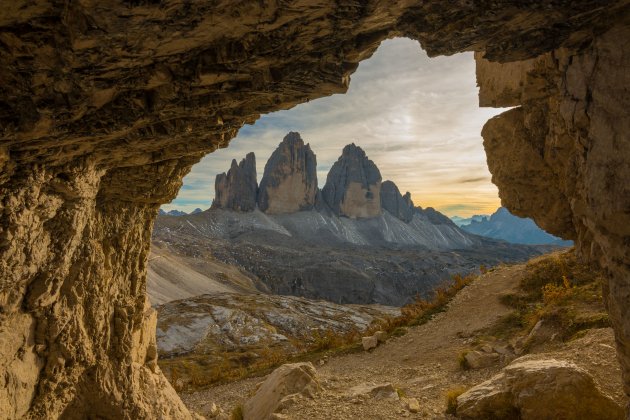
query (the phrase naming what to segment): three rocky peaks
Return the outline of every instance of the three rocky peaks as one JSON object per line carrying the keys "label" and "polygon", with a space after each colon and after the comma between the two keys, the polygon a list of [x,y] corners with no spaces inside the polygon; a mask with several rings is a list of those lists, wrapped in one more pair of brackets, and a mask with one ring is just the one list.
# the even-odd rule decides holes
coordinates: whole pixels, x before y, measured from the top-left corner
{"label": "three rocky peaks", "polygon": [[353,144],[345,146],[341,155],[331,168],[327,176],[326,183],[322,189],[318,189],[316,156],[308,145],[304,143],[298,132],[289,132],[266,163],[261,183],[257,185],[255,154],[249,152],[239,165],[234,159],[228,172],[217,175],[215,183],[215,198],[211,207],[239,211],[253,211],[257,207],[262,211],[269,214],[281,214],[313,209],[351,218],[369,218],[379,216],[384,209],[404,222],[410,222],[416,210],[408,192],[403,196],[396,185],[391,181],[382,181],[380,171],[361,148]]}

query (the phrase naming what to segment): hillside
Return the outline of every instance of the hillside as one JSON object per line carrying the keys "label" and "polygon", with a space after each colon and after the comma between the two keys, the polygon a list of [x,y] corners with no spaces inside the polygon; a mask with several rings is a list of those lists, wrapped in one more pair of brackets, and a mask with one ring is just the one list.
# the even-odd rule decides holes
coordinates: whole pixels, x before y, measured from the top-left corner
{"label": "hillside", "polygon": [[147,294],[153,306],[175,300],[187,298],[210,293],[250,293],[265,290],[264,284],[260,283],[256,278],[228,264],[222,263],[209,255],[195,254],[181,255],[169,248],[163,246],[154,241],[148,261],[147,280]]}
{"label": "hillside", "polygon": [[[623,395],[620,370],[615,358],[613,331],[598,324],[583,324],[582,330],[575,330],[565,337],[566,327],[550,324],[543,328],[509,329],[505,320],[514,319],[514,309],[504,304],[510,296],[520,295],[523,283],[535,279],[540,269],[554,267],[556,255],[542,257],[528,264],[501,267],[484,274],[456,295],[448,305],[446,311],[433,316],[426,324],[409,328],[403,337],[390,337],[386,343],[369,352],[360,352],[339,356],[329,355],[316,362],[318,378],[323,390],[312,399],[299,397],[286,406],[281,415],[288,419],[310,418],[315,419],[375,419],[408,417],[415,418],[453,418],[445,414],[448,392],[471,387],[493,376],[515,358],[524,356],[524,360],[559,360],[573,363],[593,377],[597,386],[622,407],[627,398]],[[216,403],[228,412],[252,395],[261,378],[252,378],[181,395],[187,406],[206,415],[211,403]],[[587,283],[580,282],[583,274],[577,273],[574,298],[546,307],[556,312],[571,312],[574,320],[605,314],[596,277],[591,274]],[[403,398],[376,398],[365,395],[354,394],[354,390],[371,384],[391,384]],[[472,350],[498,355],[484,367],[462,369],[461,355]],[[407,411],[406,398],[415,398],[420,401],[418,413]],[[543,320],[554,319],[545,314]]]}

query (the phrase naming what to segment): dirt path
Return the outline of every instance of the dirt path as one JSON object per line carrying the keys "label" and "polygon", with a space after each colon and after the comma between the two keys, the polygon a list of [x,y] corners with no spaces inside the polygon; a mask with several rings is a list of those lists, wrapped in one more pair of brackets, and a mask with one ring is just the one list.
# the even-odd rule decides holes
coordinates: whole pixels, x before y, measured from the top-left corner
{"label": "dirt path", "polygon": [[[449,418],[445,413],[445,393],[449,390],[458,387],[468,388],[487,379],[500,370],[501,366],[478,370],[462,371],[456,359],[461,352],[469,347],[474,332],[490,325],[510,310],[499,302],[499,297],[515,290],[523,273],[524,264],[499,268],[482,276],[459,293],[450,303],[447,311],[436,315],[430,322],[418,327],[410,328],[407,334],[398,338],[394,338],[370,352],[333,357],[317,369],[324,390],[320,396],[313,400],[305,399],[283,412],[290,419],[344,419]],[[589,342],[597,353],[590,357],[584,357],[588,350],[583,348],[570,350],[567,345],[566,359],[590,361],[596,365],[584,366],[602,380],[607,381],[607,390],[621,390],[620,376],[614,357],[612,333],[600,330],[600,334]],[[207,403],[213,401],[228,410],[251,395],[255,386],[261,379],[255,378],[216,387],[206,391],[181,395],[189,407],[203,414],[207,412]],[[391,399],[379,400],[350,396],[348,391],[355,386],[368,383],[376,384],[391,382],[405,396],[419,399],[421,410],[417,413],[410,413],[401,402]],[[620,392],[615,392],[617,398],[621,398]],[[553,354],[557,357],[563,354]]]}

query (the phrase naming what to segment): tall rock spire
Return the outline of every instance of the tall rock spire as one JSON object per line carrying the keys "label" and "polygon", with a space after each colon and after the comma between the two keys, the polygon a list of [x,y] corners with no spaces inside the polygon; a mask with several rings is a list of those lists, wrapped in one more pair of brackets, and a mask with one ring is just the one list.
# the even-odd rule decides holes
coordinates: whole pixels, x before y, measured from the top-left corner
{"label": "tall rock spire", "polygon": [[380,193],[382,180],[380,172],[373,161],[369,160],[363,150],[353,143],[344,147],[342,154],[332,167],[328,174],[326,183],[322,191],[323,198],[335,214],[352,218],[365,218],[378,216],[382,213]]}
{"label": "tall rock spire", "polygon": [[411,221],[414,213],[414,208],[410,193],[408,192],[403,196],[394,182],[390,181],[384,181],[381,186],[381,202],[382,208],[401,220],[407,223]]}
{"label": "tall rock spire", "polygon": [[257,192],[257,182],[255,154],[251,152],[238,164],[234,159],[227,173],[217,174],[215,182],[215,198],[212,204],[212,208],[220,208],[238,211],[252,211],[256,208]]}
{"label": "tall rock spire", "polygon": [[308,144],[305,145],[298,132],[290,132],[284,138],[265,165],[264,173],[260,185],[258,197],[258,205],[261,211],[271,214],[286,213],[291,213],[303,210],[309,210],[313,208],[318,190],[316,166],[316,157]]}

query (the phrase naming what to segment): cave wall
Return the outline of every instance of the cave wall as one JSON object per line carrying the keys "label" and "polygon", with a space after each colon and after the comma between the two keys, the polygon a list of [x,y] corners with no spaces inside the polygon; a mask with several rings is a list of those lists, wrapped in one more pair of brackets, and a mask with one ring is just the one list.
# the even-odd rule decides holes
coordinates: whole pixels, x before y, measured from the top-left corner
{"label": "cave wall", "polygon": [[605,268],[608,275],[604,298],[616,333],[619,357],[623,369],[626,394],[630,392],[630,318],[627,312],[630,307],[630,45],[618,41],[630,38],[630,22],[622,22],[600,36],[589,46],[577,52],[561,48],[527,61],[503,64],[487,62],[480,53],[476,54],[478,83],[480,87],[480,105],[517,106],[487,122],[482,131],[488,164],[504,206],[516,215],[533,218],[546,230],[563,238],[575,240],[579,252],[584,258]]}
{"label": "cave wall", "polygon": [[[628,16],[628,1],[432,1],[404,0],[385,2],[270,1],[132,0],[76,1],[20,0],[3,4],[0,17],[0,373],[0,418],[84,418],[88,414],[105,418],[187,418],[191,417],[156,365],[154,314],[145,301],[146,265],[152,224],[160,204],[174,199],[184,176],[203,155],[226,145],[244,123],[252,123],[259,115],[346,90],[352,73],[387,37],[406,36],[418,40],[430,55],[482,50],[492,81],[518,108],[490,122],[484,130],[490,166],[507,206],[518,214],[532,216],[552,232],[576,238],[586,256],[603,264],[611,273],[609,300],[626,373],[630,366],[626,344],[630,336],[627,319],[629,237],[617,224],[627,221],[627,183],[627,88],[627,54],[622,38],[610,35]],[[530,100],[513,84],[506,92],[496,75],[502,65],[523,76],[522,62],[541,69],[537,78],[527,76],[527,85],[544,83],[545,92]],[[558,200],[546,199],[540,208],[518,195],[523,175],[544,181]],[[518,154],[512,172],[492,163],[492,158],[504,156],[506,149]],[[504,99],[488,92],[488,105],[499,106]],[[519,165],[526,157],[535,167]],[[589,145],[587,154],[576,144]]]}

